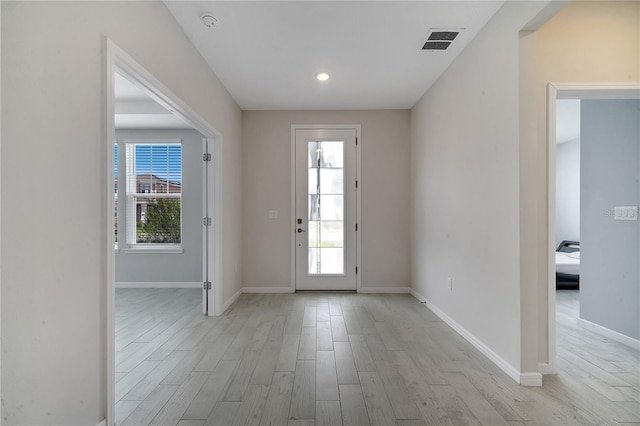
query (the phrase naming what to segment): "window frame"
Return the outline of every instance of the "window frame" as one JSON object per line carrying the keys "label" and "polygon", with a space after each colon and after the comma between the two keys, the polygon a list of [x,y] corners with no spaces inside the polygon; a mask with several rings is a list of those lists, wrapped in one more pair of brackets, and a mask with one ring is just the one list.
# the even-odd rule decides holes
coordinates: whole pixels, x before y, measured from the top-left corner
{"label": "window frame", "polygon": [[[118,207],[119,211],[119,224],[124,221],[118,230],[118,239],[120,246],[116,246],[117,251],[128,253],[183,253],[183,245],[184,229],[182,195],[183,195],[184,161],[183,155],[184,151],[184,145],[182,139],[174,138],[124,138],[117,141],[118,146],[118,191],[116,195],[119,201]],[[129,176],[127,171],[129,146],[136,145],[179,145],[181,154],[180,176],[181,182],[181,192],[176,195],[157,193],[137,193],[137,184],[133,183],[136,192],[130,193],[129,188]],[[135,205],[139,198],[155,199],[159,198],[180,199],[180,243],[139,243],[135,241],[137,235],[136,228]],[[129,207],[133,202],[134,208]]]}

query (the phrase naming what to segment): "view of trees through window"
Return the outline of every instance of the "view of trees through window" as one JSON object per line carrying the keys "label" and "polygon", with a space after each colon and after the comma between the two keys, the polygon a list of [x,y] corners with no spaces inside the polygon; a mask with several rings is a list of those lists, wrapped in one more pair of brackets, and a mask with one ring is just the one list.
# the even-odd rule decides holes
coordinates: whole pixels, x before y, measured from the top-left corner
{"label": "view of trees through window", "polygon": [[181,232],[180,219],[181,207],[179,199],[173,199],[159,198],[157,199],[147,199],[146,214],[143,220],[137,221],[136,238],[136,243],[166,243],[179,244],[181,241]]}

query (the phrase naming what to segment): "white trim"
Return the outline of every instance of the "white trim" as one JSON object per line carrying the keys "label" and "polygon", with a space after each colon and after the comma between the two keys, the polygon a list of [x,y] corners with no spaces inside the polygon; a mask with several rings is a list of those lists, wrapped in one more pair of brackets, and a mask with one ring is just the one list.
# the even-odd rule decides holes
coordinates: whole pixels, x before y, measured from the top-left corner
{"label": "white trim", "polygon": [[202,282],[115,282],[115,288],[202,288]]}
{"label": "white trim", "polygon": [[[113,239],[115,231],[112,211],[115,201],[114,190],[107,190],[107,207],[110,213],[106,215],[107,266],[106,271],[107,290],[106,299],[106,324],[107,374],[106,383],[107,387],[106,396],[106,416],[105,423],[109,425],[115,425],[115,311],[115,261]],[[110,189],[114,181],[114,174],[113,167],[114,161],[115,125],[114,121],[115,115],[115,101],[114,96],[115,84],[114,80],[115,74],[115,65],[116,47],[109,39],[105,38],[106,69],[105,76],[105,87],[106,109],[104,143],[107,158],[105,187]]]}
{"label": "white trim", "polygon": [[293,230],[295,228],[296,208],[296,159],[295,151],[296,141],[296,125],[291,125],[291,138],[290,157],[291,161],[290,168],[290,216],[291,220],[290,227],[290,284],[291,292],[295,292],[296,280],[296,236]]}
{"label": "white trim", "polygon": [[547,157],[547,195],[548,199],[547,204],[547,230],[548,234],[547,239],[547,279],[548,283],[547,332],[548,341],[546,362],[548,367],[548,374],[557,374],[556,335],[556,291],[555,260],[556,216],[556,98],[557,94],[556,89],[552,84],[549,83],[547,97],[548,102],[547,113],[547,138],[548,142]]}
{"label": "white trim", "polygon": [[155,247],[146,247],[142,244],[116,249],[119,251],[126,254],[130,254],[134,253],[139,254],[182,254],[184,251],[182,246]]}
{"label": "white trim", "polygon": [[621,82],[603,83],[556,83],[552,82],[548,84],[556,90],[559,99],[638,99],[640,96],[640,84],[636,83]]}
{"label": "white trim", "polygon": [[[2,347],[2,336],[0,331],[0,396],[2,393],[2,388],[1,384],[2,382],[1,378],[2,374],[2,365],[1,361]],[[0,110],[1,112],[2,97],[1,92],[2,94],[1,83],[0,84]],[[0,404],[0,425],[2,421],[2,404]],[[0,281],[0,307],[2,306],[1,299],[1,292],[2,286]],[[1,113],[0,116],[0,135],[2,134],[1,129],[2,126],[1,121]],[[1,312],[1,308],[0,310],[0,330],[2,329],[1,324],[1,319],[2,317]],[[2,81],[1,76],[1,58],[0,61],[0,82]],[[0,23],[2,22],[1,15],[1,5],[0,8]],[[0,47],[1,45],[1,29],[0,32]],[[0,138],[0,148],[2,144],[1,141],[1,135]],[[0,272],[2,269],[0,260],[0,262]],[[1,216],[1,209],[0,207],[0,218]],[[1,253],[0,255],[0,259],[2,259]],[[1,199],[1,193],[0,195],[0,201]],[[2,150],[0,149],[0,153]],[[1,201],[0,204],[1,207]]]}
{"label": "white trim", "polygon": [[548,284],[547,317],[547,330],[548,344],[547,360],[548,370],[545,374],[556,374],[557,370],[556,339],[556,289],[555,264],[556,212],[556,111],[557,99],[613,99],[640,98],[640,83],[558,83],[550,82],[547,87],[547,229],[547,263],[546,268]]}
{"label": "white trim", "polygon": [[289,287],[242,287],[242,293],[291,293],[294,291]]}
{"label": "white trim", "polygon": [[426,303],[427,299],[419,293],[413,288],[410,288],[410,293],[411,295],[422,303]]}
{"label": "white trim", "polygon": [[640,341],[610,329],[589,321],[581,318],[577,318],[577,325],[598,334],[622,344],[628,346],[633,349],[640,351]]}
{"label": "white trim", "polygon": [[550,367],[548,363],[540,362],[538,364],[538,369],[541,375],[549,375],[554,374],[556,373],[552,373]]}
{"label": "white trim", "polygon": [[542,374],[539,372],[530,372],[526,373],[520,373],[520,377],[519,384],[523,386],[542,386]]}
{"label": "white trim", "polygon": [[168,138],[170,139],[162,138],[123,138],[122,141],[125,144],[148,144],[150,145],[154,144],[161,145],[170,145],[168,144],[177,145],[182,145],[182,139],[176,138]]}
{"label": "white trim", "polygon": [[239,290],[220,306],[220,313],[219,315],[225,312],[237,299],[243,292],[242,288]]}
{"label": "white trim", "polygon": [[374,293],[383,294],[403,294],[412,293],[413,290],[409,287],[362,287],[357,291],[360,293],[365,293],[376,294]]}
{"label": "white trim", "polygon": [[[360,293],[379,294],[407,294],[412,293],[412,289],[409,287],[364,287],[359,290]],[[284,286],[278,287],[243,287],[241,290],[243,294],[248,293],[248,294],[263,293],[291,293],[295,292],[290,287]]]}
{"label": "white trim", "polygon": [[361,288],[362,265],[361,244],[361,235],[363,231],[361,216],[361,193],[362,186],[361,163],[361,146],[362,142],[361,133],[361,124],[355,124],[351,125],[347,124],[340,125],[330,124],[321,125],[317,124],[306,125],[304,124],[295,124],[291,126],[291,148],[290,152],[291,164],[291,173],[290,177],[291,185],[291,201],[290,256],[291,268],[290,272],[291,292],[295,292],[296,274],[295,251],[296,237],[293,231],[295,227],[296,207],[296,190],[295,186],[296,172],[295,143],[296,145],[296,130],[311,129],[356,129],[356,179],[358,182],[358,187],[356,191],[356,222],[358,225],[358,230],[356,233],[356,266],[358,269],[356,276],[356,291],[359,292]]}
{"label": "white trim", "polygon": [[[213,278],[215,293],[209,292],[210,298],[214,298],[215,306],[220,307],[222,271],[221,261],[222,215],[223,208],[221,195],[222,181],[222,162],[221,153],[222,135],[211,125],[109,38],[104,37],[105,65],[105,130],[103,143],[106,150],[106,177],[105,188],[110,188],[106,192],[106,203],[109,213],[114,203],[113,184],[113,144],[115,140],[114,77],[116,71],[126,75],[128,79],[161,105],[180,118],[212,142],[210,149],[213,155],[214,179],[209,189],[216,198],[210,200],[214,205],[210,212],[214,218],[213,243],[214,249],[211,261],[215,266]],[[115,261],[113,241],[114,225],[111,212],[103,218],[107,224],[104,228],[107,258],[106,277],[106,336],[107,360],[106,366],[107,384],[106,400],[107,406],[106,425],[113,425],[115,421],[115,329],[114,325],[115,313]],[[216,308],[214,314],[218,314],[222,311]]]}
{"label": "white trim", "polygon": [[[421,302],[426,303],[426,307],[429,309],[465,339],[479,351],[500,368],[506,374],[519,384],[523,384],[522,380],[524,376],[528,383],[532,381],[530,376],[537,373],[522,373],[487,346],[480,340],[423,296],[413,289],[410,290],[411,294]],[[541,383],[541,374],[540,376],[540,385]]]}
{"label": "white trim", "polygon": [[107,421],[108,420],[104,419],[103,420],[96,424],[96,426],[105,426],[107,425]]}
{"label": "white trim", "polygon": [[[2,382],[1,378],[2,374],[2,365],[1,361],[2,347],[2,336],[0,331],[0,396],[2,393],[2,388],[1,384]],[[1,78],[1,69],[2,71],[1,62],[1,54],[0,57],[0,110],[1,112],[2,97],[1,92],[2,94],[1,83],[2,79]],[[2,126],[1,121],[1,113],[0,115],[0,148],[2,144],[1,141],[1,133],[2,135],[1,128]],[[2,413],[2,404],[0,404],[0,423],[1,425]],[[0,281],[0,307],[2,306],[1,299],[1,292],[2,286]],[[1,319],[2,317],[1,312],[1,308],[0,310],[0,330],[2,329],[1,324]],[[2,22],[1,15],[1,5],[0,8],[0,23]],[[1,45],[1,29],[0,32],[0,47]],[[0,262],[0,272],[2,269],[0,260]],[[1,215],[1,209],[0,207],[0,217]],[[2,259],[1,253],[0,255],[0,259]],[[0,195],[0,201],[1,199],[1,193]],[[2,150],[0,149],[0,153]],[[1,201],[0,204],[1,207]]]}
{"label": "white trim", "polygon": [[356,125],[356,180],[358,184],[356,191],[356,222],[358,225],[358,230],[356,233],[356,267],[358,268],[358,272],[356,275],[356,291],[358,292],[362,290],[362,275],[363,271],[362,264],[362,241],[361,236],[364,231],[364,228],[362,224],[362,201],[361,197],[363,184],[361,172],[362,168],[361,155],[362,140],[361,133],[361,125]]}

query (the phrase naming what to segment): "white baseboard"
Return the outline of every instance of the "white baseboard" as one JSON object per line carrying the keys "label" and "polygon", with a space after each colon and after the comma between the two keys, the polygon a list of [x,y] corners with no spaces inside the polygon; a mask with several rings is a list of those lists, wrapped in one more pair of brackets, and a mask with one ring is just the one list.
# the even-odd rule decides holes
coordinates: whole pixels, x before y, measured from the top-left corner
{"label": "white baseboard", "polygon": [[479,351],[500,368],[504,372],[516,382],[525,386],[542,386],[542,376],[539,372],[523,373],[520,372],[471,333],[428,300],[413,289],[410,289],[410,293],[418,300],[426,303],[426,307],[428,308],[447,324],[463,337]]}
{"label": "white baseboard", "polygon": [[538,370],[540,374],[545,375],[549,375],[554,374],[556,373],[552,372],[550,365],[547,363],[539,362],[538,365]]}
{"label": "white baseboard", "polygon": [[422,303],[426,303],[426,298],[417,292],[412,288],[410,288],[410,293],[411,295]]}
{"label": "white baseboard", "polygon": [[107,423],[106,419],[104,419],[97,424],[95,425],[98,426],[106,426],[107,424]]}
{"label": "white baseboard", "polygon": [[357,291],[360,293],[377,293],[384,294],[399,293],[403,294],[412,292],[412,289],[409,287],[362,287]]}
{"label": "white baseboard", "polygon": [[636,350],[640,350],[640,341],[633,338],[620,333],[597,324],[581,318],[577,318],[577,325],[601,335],[610,339],[628,346]]}
{"label": "white baseboard", "polygon": [[242,293],[243,289],[241,288],[225,302],[224,303],[221,307],[219,314],[220,315],[226,311],[236,300]]}
{"label": "white baseboard", "polygon": [[115,285],[116,288],[202,288],[202,282],[116,282]]}
{"label": "white baseboard", "polygon": [[289,287],[245,287],[242,289],[242,293],[291,293],[294,291]]}
{"label": "white baseboard", "polygon": [[523,386],[542,386],[542,374],[539,372],[531,372],[527,373],[520,373],[520,378],[519,383]]}
{"label": "white baseboard", "polygon": [[[383,293],[387,294],[394,293],[411,293],[411,287],[364,287],[358,290],[359,293]],[[288,287],[244,287],[242,290],[243,293],[291,293],[295,291]]]}

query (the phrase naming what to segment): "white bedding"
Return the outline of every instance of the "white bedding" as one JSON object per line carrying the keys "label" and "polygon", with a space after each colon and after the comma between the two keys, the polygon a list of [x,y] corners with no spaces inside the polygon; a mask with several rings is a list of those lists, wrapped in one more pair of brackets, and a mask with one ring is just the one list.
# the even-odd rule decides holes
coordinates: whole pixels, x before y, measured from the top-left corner
{"label": "white bedding", "polygon": [[580,271],[580,252],[578,251],[570,253],[564,252],[556,252],[556,272],[568,274],[579,275]]}

